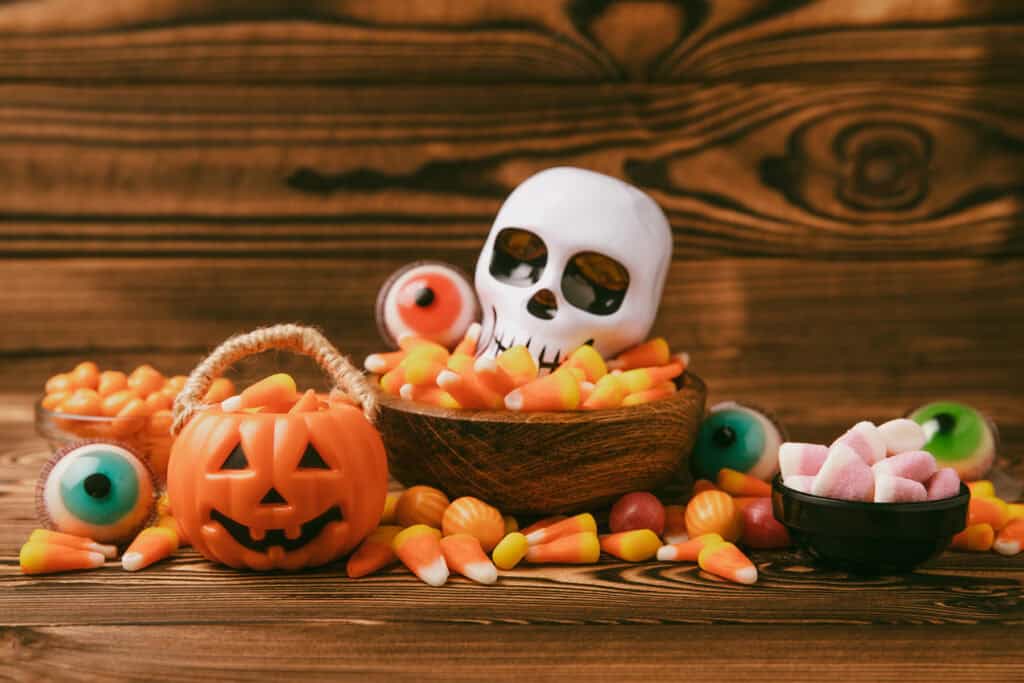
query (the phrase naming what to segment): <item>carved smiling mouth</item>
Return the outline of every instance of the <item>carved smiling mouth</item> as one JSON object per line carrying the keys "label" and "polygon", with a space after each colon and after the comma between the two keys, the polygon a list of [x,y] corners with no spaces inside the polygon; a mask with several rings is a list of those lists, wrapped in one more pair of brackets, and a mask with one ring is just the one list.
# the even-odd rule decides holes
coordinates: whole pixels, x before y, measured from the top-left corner
{"label": "carved smiling mouth", "polygon": [[254,540],[250,532],[250,528],[230,518],[214,508],[211,512],[211,519],[221,524],[237,543],[248,549],[258,552],[266,552],[270,547],[278,546],[289,552],[301,548],[317,537],[331,521],[343,521],[343,515],[340,507],[334,506],[319,516],[303,524],[299,535],[292,539],[287,538],[283,529],[267,529],[262,539]]}
{"label": "carved smiling mouth", "polygon": [[[513,335],[498,331],[498,317],[496,309],[492,305],[491,312],[490,340],[485,344],[481,345],[479,355],[490,352],[493,357],[517,344],[523,345],[532,352],[537,361],[538,368],[542,372],[552,371],[558,368],[563,358],[563,352],[568,353],[576,349],[547,348],[548,346],[541,346],[539,352],[530,346],[534,343],[532,335],[526,339],[518,338]],[[581,345],[593,345],[594,341],[592,338],[585,341]]]}

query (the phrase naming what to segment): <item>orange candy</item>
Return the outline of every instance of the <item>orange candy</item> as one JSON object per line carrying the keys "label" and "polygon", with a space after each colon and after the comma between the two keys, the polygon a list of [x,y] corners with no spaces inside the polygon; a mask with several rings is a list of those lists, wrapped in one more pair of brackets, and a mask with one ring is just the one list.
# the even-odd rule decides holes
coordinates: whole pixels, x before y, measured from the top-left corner
{"label": "orange candy", "polygon": [[748,474],[728,468],[722,468],[719,472],[717,478],[717,486],[722,490],[734,496],[771,497],[771,486],[767,483]]}
{"label": "orange candy", "polygon": [[434,586],[441,586],[448,580],[449,572],[441,548],[440,541],[441,533],[437,529],[421,524],[417,524],[403,530],[394,537],[392,546],[397,556],[416,576],[429,585]]}
{"label": "orange candy", "polygon": [[359,578],[373,573],[399,560],[394,551],[393,544],[394,539],[401,530],[399,526],[385,525],[377,528],[366,538],[348,560],[346,567],[347,575],[351,578]]}
{"label": "orange candy", "polygon": [[717,533],[728,541],[734,541],[738,539],[742,530],[742,522],[739,512],[730,495],[721,491],[705,491],[696,495],[687,506],[685,517],[688,533],[692,538],[709,533]]}
{"label": "orange candy", "polygon": [[504,400],[505,408],[516,411],[545,411],[576,410],[580,404],[580,394],[579,381],[569,368],[560,368],[548,375],[535,380],[517,388],[506,395]]}
{"label": "orange candy", "polygon": [[967,551],[984,552],[991,549],[995,540],[995,533],[991,525],[987,523],[977,523],[967,526],[968,527],[953,537],[950,547],[953,549]]}
{"label": "orange candy", "polygon": [[718,533],[709,533],[687,540],[662,546],[657,552],[657,560],[662,561],[683,561],[696,562],[702,550],[711,545],[726,542]]}
{"label": "orange candy", "polygon": [[497,579],[497,568],[484,552],[479,540],[470,534],[459,533],[446,536],[439,541],[447,567],[480,584],[493,584]]}
{"label": "orange candy", "polygon": [[991,526],[994,531],[999,531],[1006,525],[1010,518],[1010,514],[1007,504],[999,498],[978,497],[972,496],[969,502],[967,526],[969,527],[978,524],[985,523]]}
{"label": "orange candy", "polygon": [[41,400],[41,406],[45,409],[51,411],[58,411],[61,403],[71,395],[71,392],[67,391],[59,391],[57,392],[49,393]]}
{"label": "orange candy", "polygon": [[229,379],[220,377],[213,380],[202,401],[207,404],[212,404],[219,403],[235,394],[235,388],[233,382]]}
{"label": "orange candy", "polygon": [[437,489],[432,487],[420,485],[411,487],[403,492],[396,505],[395,516],[398,523],[404,527],[416,525],[424,525],[438,529],[442,527],[443,516],[450,502],[446,495]]}
{"label": "orange candy", "polygon": [[128,387],[126,374],[119,371],[105,371],[99,374],[97,390],[100,396],[106,397],[114,393],[125,389]]}
{"label": "orange candy", "polygon": [[168,394],[161,391],[156,391],[149,394],[144,400],[147,409],[151,414],[157,411],[171,409],[173,402],[173,398]]}
{"label": "orange candy", "polygon": [[443,514],[442,523],[442,529],[445,536],[456,534],[467,534],[477,539],[485,552],[490,552],[505,535],[505,520],[497,509],[476,498],[466,496],[452,501]]}
{"label": "orange candy", "polygon": [[124,389],[113,393],[103,398],[101,405],[101,415],[108,417],[116,417],[124,407],[132,400],[140,397],[132,390],[128,389]]}
{"label": "orange candy", "polygon": [[128,377],[127,380],[128,387],[136,391],[138,395],[144,398],[153,392],[161,389],[165,383],[165,379],[162,374],[149,365],[139,365]]}
{"label": "orange candy", "polygon": [[584,531],[557,538],[542,544],[530,545],[525,558],[528,563],[589,564],[596,563],[600,556],[601,548],[597,535],[592,531]]}
{"label": "orange candy", "polygon": [[45,385],[45,389],[46,393],[66,392],[70,393],[76,388],[72,379],[70,373],[60,373],[49,378]]}
{"label": "orange candy", "polygon": [[663,538],[667,544],[679,543],[688,539],[685,520],[685,506],[677,505],[667,505],[665,508],[665,522],[663,532]]}
{"label": "orange candy", "polygon": [[71,547],[59,544],[31,541],[22,546],[19,556],[20,570],[25,574],[40,574],[92,569],[102,566],[106,559],[102,553]]}
{"label": "orange candy", "polygon": [[99,370],[96,364],[90,361],[85,361],[80,363],[71,371],[70,375],[71,381],[76,388],[84,388],[97,389],[99,380]]}
{"label": "orange candy", "polygon": [[319,400],[314,389],[308,389],[289,410],[288,413],[315,412],[319,411]]}
{"label": "orange candy", "polygon": [[756,566],[734,544],[727,542],[710,544],[700,551],[698,558],[698,565],[702,570],[737,583],[749,585],[756,582],[758,574]]}
{"label": "orange candy", "polygon": [[531,546],[533,545],[549,543],[560,538],[585,532],[595,534],[597,529],[596,521],[590,513],[582,513],[529,532],[523,532]]}
{"label": "orange candy", "polygon": [[117,553],[117,549],[115,545],[100,544],[88,538],[46,529],[35,529],[29,536],[28,542],[34,542],[54,544],[99,553],[107,559],[113,559]]}
{"label": "orange candy", "polygon": [[568,518],[566,515],[557,515],[541,519],[529,525],[525,528],[521,530],[521,533],[528,536],[535,531],[551,526]]}
{"label": "orange candy", "polygon": [[657,401],[675,394],[677,390],[674,384],[670,381],[666,381],[654,387],[644,390],[628,394],[622,401],[621,405],[624,407],[637,405]]}
{"label": "orange candy", "polygon": [[76,390],[60,404],[59,411],[63,413],[86,416],[98,416],[101,412],[101,400],[99,395],[94,389],[84,388],[76,389]]}
{"label": "orange candy", "polygon": [[113,435],[122,437],[140,431],[146,424],[146,419],[150,414],[143,400],[139,398],[132,398],[123,406],[111,424],[110,428]]}
{"label": "orange candy", "polygon": [[137,571],[153,564],[173,554],[179,547],[179,535],[173,527],[157,525],[143,529],[135,538],[122,556],[122,568],[128,571]]}
{"label": "orange candy", "polygon": [[627,370],[645,367],[659,366],[668,364],[670,360],[670,348],[666,340],[662,337],[657,337],[649,340],[639,345],[626,350],[607,363],[609,369]]}
{"label": "orange candy", "polygon": [[1019,553],[1024,545],[1024,519],[1019,518],[1015,518],[1008,523],[998,534],[993,543],[993,550],[1003,555],[1011,556]]}

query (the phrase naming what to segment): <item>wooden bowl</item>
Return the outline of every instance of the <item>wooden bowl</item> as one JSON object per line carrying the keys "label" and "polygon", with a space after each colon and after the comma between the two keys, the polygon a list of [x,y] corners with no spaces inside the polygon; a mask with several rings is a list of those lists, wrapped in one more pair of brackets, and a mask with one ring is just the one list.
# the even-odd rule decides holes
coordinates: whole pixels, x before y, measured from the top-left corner
{"label": "wooden bowl", "polygon": [[534,412],[448,410],[403,400],[379,392],[380,412],[378,424],[386,449],[392,475],[406,485],[426,484],[437,487],[453,497],[470,495],[480,498],[507,513],[548,514],[593,510],[630,491],[656,489],[678,474],[693,447],[704,410],[706,387],[700,378],[688,372],[682,377],[679,391],[671,397],[639,406],[584,412]]}

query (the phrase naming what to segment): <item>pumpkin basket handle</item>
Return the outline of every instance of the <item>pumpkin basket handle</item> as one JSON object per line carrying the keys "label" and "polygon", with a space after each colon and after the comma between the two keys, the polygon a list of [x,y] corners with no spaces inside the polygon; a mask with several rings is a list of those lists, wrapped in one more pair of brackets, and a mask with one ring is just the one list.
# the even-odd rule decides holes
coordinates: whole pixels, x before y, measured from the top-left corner
{"label": "pumpkin basket handle", "polygon": [[292,324],[279,324],[236,335],[223,342],[192,370],[182,390],[175,399],[173,409],[174,419],[171,432],[175,437],[195,413],[208,407],[202,401],[213,381],[225,370],[243,358],[270,350],[286,350],[311,357],[330,378],[335,387],[360,403],[367,419],[373,422],[377,412],[377,399],[364,375],[317,330],[311,327]]}

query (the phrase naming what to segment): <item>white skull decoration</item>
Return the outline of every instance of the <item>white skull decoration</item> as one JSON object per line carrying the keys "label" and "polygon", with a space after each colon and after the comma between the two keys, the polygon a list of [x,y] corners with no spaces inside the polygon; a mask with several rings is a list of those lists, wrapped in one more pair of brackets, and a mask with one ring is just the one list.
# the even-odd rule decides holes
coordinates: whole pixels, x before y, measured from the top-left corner
{"label": "white skull decoration", "polygon": [[553,370],[566,355],[585,343],[590,343],[606,358],[645,340],[654,321],[671,259],[672,237],[669,223],[659,206],[644,192],[616,178],[578,168],[558,167],[537,173],[515,188],[501,207],[482,250],[475,270],[475,286],[484,316],[478,354],[491,357],[516,344],[527,345],[542,370]]}

